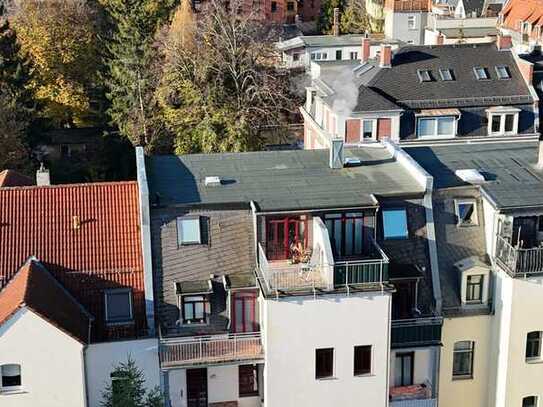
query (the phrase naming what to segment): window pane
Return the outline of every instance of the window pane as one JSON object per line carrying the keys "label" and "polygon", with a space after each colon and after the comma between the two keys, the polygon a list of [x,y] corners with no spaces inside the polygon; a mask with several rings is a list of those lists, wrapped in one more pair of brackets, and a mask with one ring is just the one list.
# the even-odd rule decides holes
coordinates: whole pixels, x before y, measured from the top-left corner
{"label": "window pane", "polygon": [[178,225],[179,243],[200,243],[200,222],[198,218],[194,219],[179,219]]}
{"label": "window pane", "polygon": [[541,331],[534,331],[527,334],[526,353],[526,358],[535,358],[541,355]]}
{"label": "window pane", "polygon": [[107,308],[107,321],[114,321],[127,320],[131,319],[130,294],[126,291],[124,292],[111,292],[106,294]]}
{"label": "window pane", "polygon": [[364,120],[363,123],[363,138],[372,138],[373,134],[373,121],[368,120]]}
{"label": "window pane", "polygon": [[505,132],[513,132],[514,130],[514,115],[512,114],[506,114],[505,117]]}
{"label": "window pane", "polygon": [[522,407],[537,407],[537,396],[526,396],[528,397],[524,397],[522,403]]}
{"label": "window pane", "polygon": [[418,122],[418,137],[422,137],[433,136],[435,135],[435,119],[419,119]]}
{"label": "window pane", "polygon": [[475,204],[473,203],[458,203],[458,210],[459,224],[463,225],[467,225],[474,224],[475,222]]}
{"label": "window pane", "polygon": [[239,365],[239,397],[249,396],[253,396],[258,395],[258,387],[257,370],[256,366],[250,365]]}
{"label": "window pane", "polygon": [[184,319],[188,321],[191,320],[195,320],[194,313],[193,309],[194,311],[193,303],[188,303],[184,304]]}
{"label": "window pane", "polygon": [[453,365],[453,376],[472,376],[472,368],[473,364],[472,360],[473,356],[473,342],[469,341],[462,341],[460,342],[456,342],[454,346]]}
{"label": "window pane", "polygon": [[354,346],[354,375],[358,375],[367,374],[371,373],[371,346]]}
{"label": "window pane", "polygon": [[363,219],[356,219],[355,222],[355,254],[362,254],[363,244]]}
{"label": "window pane", "polygon": [[20,365],[16,364],[6,364],[1,366],[2,382],[2,387],[8,387],[21,386],[21,370]]}
{"label": "window pane", "polygon": [[204,303],[202,302],[198,302],[196,303],[195,304],[195,311],[194,311],[196,320],[197,319],[203,319],[204,317]]}
{"label": "window pane", "polygon": [[401,209],[393,210],[388,209],[383,211],[383,218],[384,238],[406,238],[408,235],[407,226],[406,213],[405,209]]}
{"label": "window pane", "polygon": [[439,118],[437,122],[438,124],[438,135],[441,136],[453,136],[454,134],[454,120],[456,120],[452,117],[448,117],[446,118]]}
{"label": "window pane", "polygon": [[316,379],[322,378],[333,377],[333,348],[325,348],[323,349],[316,349]]}
{"label": "window pane", "polygon": [[497,133],[500,132],[501,128],[501,116],[497,115],[492,115],[492,125],[491,130],[493,133]]}

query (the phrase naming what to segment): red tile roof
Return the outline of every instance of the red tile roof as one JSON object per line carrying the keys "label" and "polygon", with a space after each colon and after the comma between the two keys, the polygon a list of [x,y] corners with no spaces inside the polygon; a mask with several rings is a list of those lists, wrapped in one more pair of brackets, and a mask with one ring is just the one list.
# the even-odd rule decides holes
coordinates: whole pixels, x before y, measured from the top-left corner
{"label": "red tile roof", "polygon": [[16,171],[12,170],[5,170],[0,172],[0,188],[6,187],[23,186],[27,186],[36,185],[33,179],[25,175],[21,174]]}
{"label": "red tile roof", "polygon": [[503,16],[503,26],[516,31],[520,30],[519,21],[528,22],[534,25],[537,24],[541,25],[543,17],[543,0],[510,0],[506,5],[500,14]]}
{"label": "red tile roof", "polygon": [[[30,255],[38,258],[41,262],[96,319],[93,330],[94,339],[101,340],[137,335],[145,330],[145,312],[143,264],[140,234],[138,199],[138,187],[136,182],[119,182],[39,187],[0,188],[0,287],[4,286]],[[104,324],[104,289],[120,287],[132,287],[135,320],[133,326],[111,329]]]}
{"label": "red tile roof", "polygon": [[89,329],[92,318],[89,314],[46,269],[35,260],[30,260],[22,267],[0,293],[0,325],[4,323],[20,309],[26,307],[58,328],[82,343],[87,343],[89,339]]}

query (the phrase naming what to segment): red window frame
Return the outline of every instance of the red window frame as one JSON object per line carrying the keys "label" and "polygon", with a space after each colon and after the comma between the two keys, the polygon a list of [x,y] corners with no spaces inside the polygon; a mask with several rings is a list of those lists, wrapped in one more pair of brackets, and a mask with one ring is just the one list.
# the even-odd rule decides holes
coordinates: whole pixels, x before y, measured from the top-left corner
{"label": "red window frame", "polygon": [[[232,311],[232,331],[237,333],[258,332],[258,324],[256,320],[256,300],[257,294],[253,291],[238,291],[231,294],[232,299],[231,303]],[[245,317],[245,306],[250,306],[250,321],[247,321]],[[242,302],[242,314],[240,317],[237,312],[237,302]],[[238,321],[241,316],[242,327],[238,330]]]}

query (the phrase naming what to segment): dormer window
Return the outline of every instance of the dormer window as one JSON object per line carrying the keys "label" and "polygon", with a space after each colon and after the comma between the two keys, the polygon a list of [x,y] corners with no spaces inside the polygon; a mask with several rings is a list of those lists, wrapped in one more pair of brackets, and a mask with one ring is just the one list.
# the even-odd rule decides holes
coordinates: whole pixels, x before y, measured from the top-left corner
{"label": "dormer window", "polygon": [[461,284],[460,289],[462,305],[466,307],[486,305],[488,303],[489,281],[490,269],[488,265],[476,257],[470,257],[456,263],[455,268],[459,271]]}
{"label": "dormer window", "polygon": [[477,211],[476,202],[472,200],[455,200],[455,207],[457,218],[457,226],[470,226],[478,224]]}
{"label": "dormer window", "polygon": [[420,82],[430,82],[432,81],[432,77],[431,72],[430,70],[418,70],[417,72],[419,79]]}
{"label": "dormer window", "polygon": [[201,216],[184,216],[177,218],[177,234],[178,246],[191,245],[207,244],[208,218]]}
{"label": "dormer window", "polygon": [[133,318],[132,309],[132,293],[130,288],[121,288],[117,289],[105,290],[105,311],[107,323],[124,323],[131,322]]}
{"label": "dormer window", "polygon": [[483,299],[482,295],[483,293],[483,289],[484,275],[468,275],[466,279],[466,303],[482,303]]}
{"label": "dormer window", "polygon": [[182,304],[182,310],[183,324],[205,324],[207,321],[207,311],[209,307],[209,303],[206,295],[194,295],[190,296],[189,295],[185,296],[182,296],[181,300]]}
{"label": "dormer window", "polygon": [[439,70],[441,78],[444,81],[454,81],[453,71],[450,69],[441,69]]}
{"label": "dormer window", "polygon": [[483,67],[477,67],[473,68],[475,76],[477,80],[488,80],[490,77],[487,69]]}
{"label": "dormer window", "polygon": [[495,136],[512,135],[517,134],[518,131],[519,109],[510,107],[495,107],[486,110],[489,116],[488,121],[488,131],[489,135]]}
{"label": "dormer window", "polygon": [[455,136],[456,132],[456,117],[441,117],[437,116],[435,117],[419,117],[417,120],[417,134],[418,138],[451,138]]}
{"label": "dormer window", "polygon": [[496,73],[499,79],[501,80],[510,79],[511,77],[509,70],[507,66],[496,66],[495,69],[496,69]]}

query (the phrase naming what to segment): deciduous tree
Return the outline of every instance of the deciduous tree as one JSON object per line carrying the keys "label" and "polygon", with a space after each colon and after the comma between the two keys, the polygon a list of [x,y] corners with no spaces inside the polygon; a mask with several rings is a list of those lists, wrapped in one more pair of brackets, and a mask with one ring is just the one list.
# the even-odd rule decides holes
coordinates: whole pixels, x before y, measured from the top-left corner
{"label": "deciduous tree", "polygon": [[350,0],[341,16],[341,22],[340,24],[342,33],[348,33],[357,34],[366,32],[371,30],[369,18],[366,9],[366,0]]}

